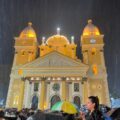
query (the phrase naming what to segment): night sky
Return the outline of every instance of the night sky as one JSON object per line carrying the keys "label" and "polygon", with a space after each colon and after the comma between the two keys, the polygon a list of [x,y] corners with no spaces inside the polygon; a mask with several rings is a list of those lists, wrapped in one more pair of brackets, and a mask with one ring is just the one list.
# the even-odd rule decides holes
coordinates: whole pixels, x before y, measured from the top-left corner
{"label": "night sky", "polygon": [[80,37],[88,19],[91,18],[96,26],[99,28],[101,33],[105,35],[104,39],[105,45],[105,59],[107,68],[108,76],[108,80],[110,92],[114,97],[120,97],[120,92],[119,88],[120,84],[120,49],[119,51],[120,43],[120,0],[0,0],[0,96],[1,100],[2,98],[6,99],[7,92],[9,83],[9,77],[13,60],[14,50],[14,38],[15,36],[19,36],[20,32],[26,27],[28,22],[31,21],[33,24],[33,28],[35,29],[39,43],[41,43],[41,40],[42,36],[48,37],[54,34],[56,34],[56,28],[59,27],[61,28],[61,34],[66,35],[70,40],[70,36],[74,35],[75,37],[75,41],[78,45],[77,49],[77,53],[78,57],[82,59],[82,57],[80,47]]}

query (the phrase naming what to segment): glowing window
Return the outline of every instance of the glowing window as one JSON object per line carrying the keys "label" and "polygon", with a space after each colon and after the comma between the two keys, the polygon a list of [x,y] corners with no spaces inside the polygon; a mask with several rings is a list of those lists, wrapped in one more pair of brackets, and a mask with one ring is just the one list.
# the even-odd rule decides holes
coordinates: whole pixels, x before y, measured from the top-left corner
{"label": "glowing window", "polygon": [[94,75],[97,75],[98,73],[98,69],[97,65],[93,65],[92,70]]}

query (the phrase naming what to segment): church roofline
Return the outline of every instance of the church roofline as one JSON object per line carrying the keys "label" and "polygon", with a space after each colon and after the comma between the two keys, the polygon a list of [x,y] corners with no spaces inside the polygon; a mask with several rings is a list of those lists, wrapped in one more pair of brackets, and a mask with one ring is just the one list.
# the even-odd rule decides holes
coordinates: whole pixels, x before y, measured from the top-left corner
{"label": "church roofline", "polygon": [[[36,61],[36,62],[45,58],[45,57],[47,57],[47,56],[51,56],[51,54],[57,53],[59,55],[63,56],[65,58],[75,63],[78,64],[78,66],[77,67],[76,66],[75,67],[74,66],[71,66],[72,69],[73,67],[75,68],[76,67],[77,68],[77,67],[87,67],[88,68],[88,65],[81,62],[81,60],[80,59],[77,59],[75,60],[75,59],[73,59],[71,57],[66,56],[56,51],[51,52],[43,56],[37,58],[38,58],[30,62],[22,65],[18,65],[19,66],[13,67],[13,70],[15,68],[15,69],[25,68],[25,66],[27,66],[34,63]],[[46,67],[42,67],[46,69]],[[68,68],[68,67],[65,67]],[[81,65],[79,66],[79,65]],[[54,67],[54,68],[56,68]],[[82,65],[82,66],[81,66]],[[69,68],[70,68],[70,67]]]}

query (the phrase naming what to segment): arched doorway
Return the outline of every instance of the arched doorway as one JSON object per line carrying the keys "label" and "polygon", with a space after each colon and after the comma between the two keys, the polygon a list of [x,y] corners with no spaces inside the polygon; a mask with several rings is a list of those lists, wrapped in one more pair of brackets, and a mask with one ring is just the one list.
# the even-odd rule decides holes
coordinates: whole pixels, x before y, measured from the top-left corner
{"label": "arched doorway", "polygon": [[35,110],[38,108],[38,97],[39,96],[35,95],[32,97],[32,101],[31,108]]}
{"label": "arched doorway", "polygon": [[51,99],[51,107],[57,102],[61,101],[60,97],[58,95],[54,95]]}
{"label": "arched doorway", "polygon": [[81,104],[80,97],[79,96],[75,96],[74,99],[74,104],[77,105],[78,108],[80,108]]}

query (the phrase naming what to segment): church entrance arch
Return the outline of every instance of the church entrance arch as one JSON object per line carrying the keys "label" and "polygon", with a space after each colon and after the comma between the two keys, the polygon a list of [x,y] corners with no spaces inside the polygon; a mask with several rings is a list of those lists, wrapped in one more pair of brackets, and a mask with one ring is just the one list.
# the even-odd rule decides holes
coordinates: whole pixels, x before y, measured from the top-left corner
{"label": "church entrance arch", "polygon": [[60,98],[58,95],[54,95],[53,97],[52,95],[51,102],[51,107],[56,103],[62,100]]}
{"label": "church entrance arch", "polygon": [[35,110],[38,108],[38,97],[39,96],[35,95],[32,97],[32,101],[31,108]]}
{"label": "church entrance arch", "polygon": [[80,108],[81,104],[80,97],[79,96],[75,96],[74,99],[74,104],[77,105],[78,108]]}

